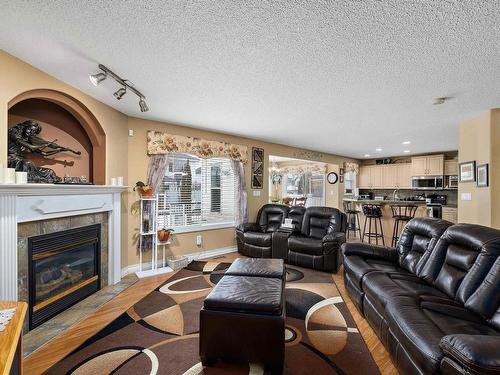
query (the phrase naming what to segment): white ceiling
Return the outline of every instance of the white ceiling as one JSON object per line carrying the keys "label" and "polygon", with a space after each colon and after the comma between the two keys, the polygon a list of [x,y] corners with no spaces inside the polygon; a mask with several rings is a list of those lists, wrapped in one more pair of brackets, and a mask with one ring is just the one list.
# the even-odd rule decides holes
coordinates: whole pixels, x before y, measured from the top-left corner
{"label": "white ceiling", "polygon": [[[400,155],[405,148],[417,153],[457,149],[457,127],[459,123],[487,109],[500,106],[500,4],[497,0],[481,1],[350,1],[263,1],[259,0],[177,1],[5,1],[1,3],[0,24],[0,48],[24,60],[129,115],[177,123],[353,157]],[[119,103],[112,95],[115,87],[109,80],[99,87],[90,85],[87,74],[95,72],[98,62],[106,65],[122,76],[131,80],[147,97],[150,112],[141,115],[135,96],[128,94]],[[450,96],[452,100],[440,106],[432,106],[433,97]],[[411,140],[411,146],[400,145],[403,140]]]}

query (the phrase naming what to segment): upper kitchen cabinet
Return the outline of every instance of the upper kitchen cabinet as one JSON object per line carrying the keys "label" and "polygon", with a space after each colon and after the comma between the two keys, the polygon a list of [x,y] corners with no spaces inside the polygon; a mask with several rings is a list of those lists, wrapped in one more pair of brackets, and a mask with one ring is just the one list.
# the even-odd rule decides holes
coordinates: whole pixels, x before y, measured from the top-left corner
{"label": "upper kitchen cabinet", "polygon": [[455,160],[446,160],[444,163],[444,175],[448,176],[453,175],[458,175],[458,162]]}
{"label": "upper kitchen cabinet", "polygon": [[400,189],[407,189],[411,188],[411,179],[412,175],[410,163],[403,163],[397,164],[384,165],[382,169],[383,173],[383,188]]}
{"label": "upper kitchen cabinet", "polygon": [[383,173],[382,166],[376,165],[371,166],[364,166],[360,167],[359,171],[358,180],[358,184],[359,188],[383,188]]}
{"label": "upper kitchen cabinet", "polygon": [[428,156],[412,157],[411,167],[413,176],[436,175],[444,175],[444,155],[432,155]]}

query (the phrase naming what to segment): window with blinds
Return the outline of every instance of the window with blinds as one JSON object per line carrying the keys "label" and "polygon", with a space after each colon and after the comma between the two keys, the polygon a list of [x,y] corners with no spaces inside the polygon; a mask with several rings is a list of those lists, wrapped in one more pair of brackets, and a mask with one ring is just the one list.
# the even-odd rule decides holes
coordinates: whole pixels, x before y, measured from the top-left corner
{"label": "window with blinds", "polygon": [[173,228],[177,231],[184,231],[195,230],[199,227],[234,225],[235,215],[235,178],[232,163],[229,159],[219,158],[202,159],[188,154],[178,154],[169,157],[169,164],[162,183],[158,193],[158,227]]}

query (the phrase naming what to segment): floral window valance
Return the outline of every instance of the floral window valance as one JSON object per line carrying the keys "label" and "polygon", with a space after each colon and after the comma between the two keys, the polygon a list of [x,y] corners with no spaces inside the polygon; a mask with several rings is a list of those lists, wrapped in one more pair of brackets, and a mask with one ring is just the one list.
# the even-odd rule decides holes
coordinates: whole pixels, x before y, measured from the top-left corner
{"label": "floral window valance", "polygon": [[147,149],[148,155],[175,153],[188,153],[203,158],[224,157],[246,163],[248,159],[248,151],[247,146],[228,143],[224,142],[208,140],[180,135],[174,135],[162,132],[154,131],[148,131],[147,136]]}
{"label": "floral window valance", "polygon": [[350,162],[346,162],[345,165],[345,172],[352,172],[359,173],[359,165],[356,163]]}
{"label": "floral window valance", "polygon": [[305,164],[281,166],[274,169],[278,174],[286,175],[287,174],[299,174],[308,172],[325,173],[326,171],[326,164],[322,163],[309,163]]}

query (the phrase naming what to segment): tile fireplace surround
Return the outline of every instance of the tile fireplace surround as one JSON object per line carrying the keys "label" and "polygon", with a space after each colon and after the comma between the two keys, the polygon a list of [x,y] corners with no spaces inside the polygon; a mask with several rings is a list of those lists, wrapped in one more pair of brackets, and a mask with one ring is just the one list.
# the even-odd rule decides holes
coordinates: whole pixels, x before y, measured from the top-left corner
{"label": "tile fireplace surround", "polygon": [[[121,278],[121,224],[120,219],[121,211],[121,193],[126,191],[127,187],[90,185],[62,185],[40,184],[29,184],[25,185],[0,185],[0,300],[8,300],[15,301],[24,295],[23,288],[19,288],[19,282],[22,278],[23,269],[17,265],[25,262],[18,256],[26,256],[26,252],[18,250],[18,238],[22,242],[24,230],[30,227],[30,223],[43,230],[43,225],[58,224],[65,228],[63,221],[70,223],[77,223],[83,219],[86,223],[91,218],[95,222],[95,218],[106,218],[100,213],[107,213],[107,224],[103,226],[107,231],[106,236],[107,260],[107,279],[105,284],[111,285],[119,282]],[[17,233],[20,227],[21,233]]]}

